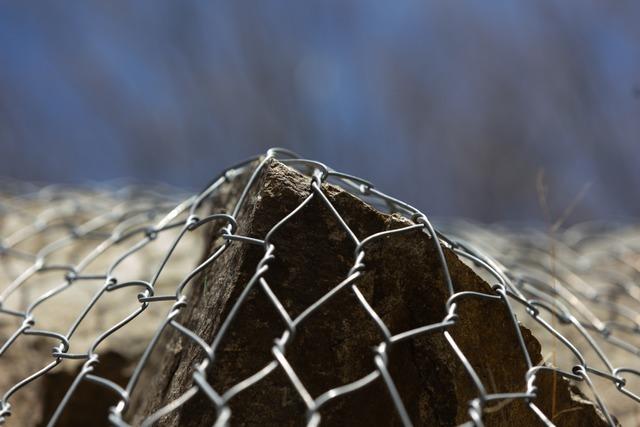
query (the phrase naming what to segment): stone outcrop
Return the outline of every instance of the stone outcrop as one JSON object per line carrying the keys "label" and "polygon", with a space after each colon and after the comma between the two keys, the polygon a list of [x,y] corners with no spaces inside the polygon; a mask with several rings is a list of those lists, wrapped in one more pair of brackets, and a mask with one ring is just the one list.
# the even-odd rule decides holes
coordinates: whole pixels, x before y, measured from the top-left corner
{"label": "stone outcrop", "polygon": [[[448,295],[433,241],[419,229],[377,240],[367,247],[364,262],[367,271],[357,282],[359,289],[393,334],[444,320]],[[354,261],[354,245],[330,211],[317,197],[274,234],[275,256],[265,278],[292,318],[299,314],[346,277]],[[373,347],[384,339],[351,290],[347,286],[302,323],[287,348],[285,356],[313,398],[330,389],[353,381],[375,370]],[[399,343],[389,352],[389,370],[414,425],[453,426],[468,420],[468,402],[477,396],[477,389],[441,332],[433,332]],[[469,298],[459,301],[459,320],[449,330],[490,393],[526,391],[524,377],[527,368],[509,313],[500,301]],[[222,343],[207,379],[220,394],[265,366],[273,357],[271,348],[286,326],[260,287],[254,288]],[[249,280],[263,254],[263,247],[236,242],[189,287],[188,304],[177,320],[206,341],[211,342],[232,305]],[[193,366],[204,358],[203,350],[174,329],[167,330],[151,361],[155,368],[142,379],[130,413],[135,423],[177,397],[192,385]],[[311,179],[272,159],[261,173],[237,219],[239,235],[261,238],[309,195]],[[231,425],[294,426],[305,425],[305,406],[282,369],[278,368],[264,379],[231,399]],[[379,426],[401,425],[384,383],[379,379],[367,387],[336,398],[321,409],[322,425],[335,426],[356,425]],[[603,426],[607,424],[595,406],[567,381],[541,372],[536,383],[539,389],[535,403],[559,426]],[[325,194],[359,238],[408,225],[408,221],[399,216],[381,213],[345,191],[330,185],[323,185]],[[212,425],[217,417],[213,406],[202,392],[161,420],[161,425],[188,427]],[[483,415],[487,426],[536,426],[541,424],[522,400],[513,400]],[[456,291],[493,292],[490,286],[446,248],[445,254]],[[541,363],[540,344],[525,327],[520,327],[533,363]],[[227,210],[234,200],[233,193],[227,199],[218,201],[213,211]],[[221,242],[213,233],[209,240],[209,252]]]}

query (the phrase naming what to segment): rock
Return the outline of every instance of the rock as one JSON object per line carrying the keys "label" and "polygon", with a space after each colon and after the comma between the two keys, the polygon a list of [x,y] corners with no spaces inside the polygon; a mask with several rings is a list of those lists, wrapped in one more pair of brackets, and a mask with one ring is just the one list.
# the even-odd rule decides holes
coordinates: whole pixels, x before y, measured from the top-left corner
{"label": "rock", "polygon": [[[446,316],[447,288],[434,245],[427,234],[418,229],[374,241],[365,249],[365,273],[355,284],[394,335],[421,326],[441,322]],[[264,278],[293,319],[347,277],[354,262],[355,246],[328,208],[317,197],[273,234],[274,257]],[[385,339],[348,285],[301,323],[286,348],[286,358],[312,397],[356,380],[376,370],[373,348]],[[420,335],[392,346],[389,352],[389,371],[414,425],[451,426],[468,421],[468,402],[478,396],[477,389],[441,331]],[[457,324],[448,329],[490,393],[524,392],[526,365],[510,315],[501,301],[467,298],[459,301]],[[273,361],[273,343],[287,326],[262,289],[257,285],[248,295],[217,352],[206,379],[220,395]],[[262,246],[236,242],[189,287],[187,305],[176,320],[210,344],[232,306],[249,281],[263,255]],[[193,366],[205,358],[202,349],[174,329],[168,328],[150,363],[155,368],[142,379],[129,412],[135,424],[180,395],[193,384]],[[263,239],[268,231],[302,202],[310,194],[310,179],[273,159],[266,164],[238,216],[238,235]],[[280,366],[267,377],[231,398],[231,425],[293,426],[304,425],[306,406]],[[322,425],[334,426],[357,425],[386,426],[402,425],[384,382],[379,378],[365,387],[333,399],[320,409]],[[534,402],[551,418],[551,396],[556,395],[554,422],[560,425],[607,426],[600,412],[563,378],[540,373],[537,380],[538,396]],[[402,217],[379,212],[352,195],[332,185],[323,185],[324,193],[360,239],[380,231],[401,228],[411,223]],[[213,403],[202,392],[163,418],[159,425],[189,427],[213,425],[217,416]],[[540,422],[520,398],[509,402],[488,403],[487,407],[502,406],[499,410],[487,411],[482,420],[489,426],[538,426]],[[489,284],[482,280],[449,249],[444,251],[456,291],[470,291],[494,294]],[[520,327],[533,364],[542,363],[539,343],[525,327]],[[220,244],[221,239],[211,236],[208,253]],[[228,202],[214,206],[214,213],[229,208]]]}
{"label": "rock", "polygon": [[[35,372],[39,369],[38,362],[44,362],[39,358],[25,357],[26,354],[33,354],[36,349],[31,344],[33,343],[20,340],[15,343],[14,346],[4,353],[0,361],[4,362],[0,367],[0,388],[3,394],[30,373]],[[16,395],[19,400],[14,400],[10,416],[6,417],[6,425],[10,427],[13,426],[34,426],[41,423],[44,406],[44,402],[41,398],[40,390],[35,388],[25,388]],[[10,331],[8,327],[0,328],[3,333],[3,337],[8,336],[15,328]]]}

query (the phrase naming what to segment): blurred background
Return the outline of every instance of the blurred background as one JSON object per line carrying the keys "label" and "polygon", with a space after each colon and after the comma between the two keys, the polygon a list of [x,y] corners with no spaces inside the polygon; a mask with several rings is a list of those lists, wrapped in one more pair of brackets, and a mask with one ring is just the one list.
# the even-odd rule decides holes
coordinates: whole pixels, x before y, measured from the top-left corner
{"label": "blurred background", "polygon": [[544,172],[553,219],[580,194],[584,194],[568,222],[595,219],[633,220],[640,216],[640,2],[628,1],[509,2],[480,0],[463,2],[385,1],[158,1],[0,2],[0,176],[47,182],[85,183],[125,177],[144,182],[162,182],[197,190],[223,168],[274,146],[285,147],[341,170],[367,178],[382,190],[406,200],[430,215],[465,217],[487,222],[506,221],[544,222],[535,178]]}

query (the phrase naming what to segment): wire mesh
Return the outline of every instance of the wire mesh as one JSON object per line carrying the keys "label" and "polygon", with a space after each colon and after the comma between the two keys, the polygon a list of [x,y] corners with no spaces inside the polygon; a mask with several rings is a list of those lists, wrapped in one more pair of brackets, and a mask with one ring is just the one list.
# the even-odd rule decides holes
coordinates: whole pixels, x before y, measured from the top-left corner
{"label": "wire mesh", "polygon": [[[17,395],[38,379],[75,362],[81,365],[46,425],[55,426],[82,382],[92,382],[115,394],[119,402],[102,415],[113,426],[127,426],[129,401],[164,329],[174,328],[204,350],[206,356],[193,370],[193,384],[183,395],[148,416],[141,425],[151,426],[202,391],[209,399],[217,415],[216,427],[229,424],[233,414],[228,403],[236,396],[281,368],[305,405],[308,426],[322,424],[321,409],[330,401],[380,381],[385,385],[403,426],[413,425],[388,368],[390,348],[424,334],[442,334],[468,373],[476,389],[476,398],[469,402],[468,425],[483,426],[483,412],[493,403],[519,399],[547,426],[555,425],[536,405],[536,375],[544,369],[581,384],[587,390],[610,425],[617,425],[614,415],[623,420],[636,420],[639,397],[630,385],[640,374],[634,366],[640,353],[634,342],[640,334],[637,305],[640,300],[637,278],[640,273],[640,235],[633,228],[600,224],[581,225],[559,233],[552,239],[540,231],[481,226],[461,221],[443,222],[439,232],[421,211],[376,189],[370,182],[332,169],[322,163],[303,159],[283,149],[271,149],[266,153],[225,170],[202,191],[192,195],[174,189],[114,185],[85,188],[42,186],[4,181],[0,209],[1,227],[0,254],[4,277],[0,295],[0,359],[28,335],[54,340],[58,344],[36,361],[42,364],[29,375],[12,380],[6,367],[0,404],[0,422],[5,422],[21,402]],[[447,314],[440,322],[393,334],[357,287],[359,278],[364,274],[367,245],[376,239],[391,238],[418,228],[435,246],[448,288]],[[317,199],[330,210],[356,247],[352,267],[345,279],[295,318],[288,313],[264,277],[278,251],[269,238],[312,200]],[[352,292],[384,336],[372,356],[376,369],[358,380],[313,397],[287,359],[286,350],[297,328],[337,292]],[[489,392],[448,330],[458,321],[460,300],[479,297],[507,307],[528,369],[522,380],[522,392]],[[216,390],[206,379],[219,347],[247,296],[259,286],[287,326],[271,349],[273,357],[268,365],[226,390]],[[207,342],[175,319],[189,304],[188,287],[232,245],[257,245],[265,250],[252,276],[211,342]],[[309,196],[261,239],[237,234],[237,215],[262,168],[273,157],[309,176]],[[413,223],[407,227],[358,237],[324,194],[322,184],[329,180],[383,210],[403,215]],[[122,329],[135,330],[143,347],[132,350],[139,360],[124,387],[94,371],[105,347]],[[452,250],[495,286],[491,294],[457,292],[448,270],[442,246]],[[207,212],[207,201],[243,174],[250,176],[231,213]],[[553,364],[533,365],[517,321],[528,321],[543,343],[543,348],[553,354]],[[194,248],[205,241],[204,225],[222,221],[220,245],[195,269]],[[143,326],[135,321],[148,312],[154,313]],[[602,380],[614,387],[616,393],[602,392]],[[128,261],[144,254],[144,259],[133,265]],[[556,355],[560,348],[570,355],[564,359]],[[101,308],[101,302],[115,295],[107,306]]]}

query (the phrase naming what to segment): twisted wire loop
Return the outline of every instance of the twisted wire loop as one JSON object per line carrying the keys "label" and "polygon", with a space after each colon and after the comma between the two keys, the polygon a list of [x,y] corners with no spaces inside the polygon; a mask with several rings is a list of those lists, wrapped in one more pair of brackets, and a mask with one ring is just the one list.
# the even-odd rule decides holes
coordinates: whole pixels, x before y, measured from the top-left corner
{"label": "twisted wire loop", "polygon": [[[3,236],[0,245],[1,262],[8,269],[9,260],[18,260],[26,266],[0,292],[0,317],[16,319],[20,324],[0,345],[0,358],[24,335],[36,335],[56,340],[49,363],[3,392],[0,404],[0,423],[11,414],[12,396],[20,389],[71,360],[82,360],[82,366],[47,424],[54,427],[82,382],[91,382],[110,390],[119,401],[105,416],[113,426],[126,427],[125,415],[132,395],[153,350],[164,330],[172,327],[203,349],[205,357],[193,369],[193,383],[182,395],[149,415],[141,424],[149,427],[202,391],[217,413],[216,427],[227,425],[233,415],[228,402],[277,370],[282,370],[306,406],[307,426],[322,424],[321,409],[330,401],[379,381],[385,385],[403,426],[413,425],[388,367],[391,347],[424,334],[442,334],[475,386],[477,396],[468,403],[468,425],[483,426],[483,414],[492,406],[520,398],[545,426],[555,425],[536,405],[536,377],[540,371],[552,371],[561,376],[584,384],[610,425],[616,425],[607,404],[594,379],[609,381],[630,402],[640,402],[640,397],[626,382],[631,377],[640,377],[640,371],[630,366],[615,366],[600,345],[604,341],[625,352],[627,362],[640,354],[621,334],[640,335],[638,311],[619,300],[640,302],[636,279],[640,271],[640,258],[632,261],[627,255],[639,253],[640,239],[628,239],[613,251],[605,246],[610,230],[570,229],[556,241],[571,258],[564,257],[553,270],[547,264],[546,239],[534,233],[510,234],[507,230],[482,227],[466,222],[443,224],[446,235],[436,229],[425,214],[408,204],[383,193],[366,180],[336,171],[319,162],[303,159],[288,150],[270,149],[265,155],[252,158],[224,171],[203,190],[192,196],[172,189],[152,190],[135,187],[115,189],[71,189],[51,186],[42,188],[20,183],[6,183],[0,208],[4,217],[12,212],[27,220],[28,225]],[[440,322],[393,334],[357,286],[364,272],[368,244],[378,239],[389,238],[418,229],[435,245],[448,293],[445,316]],[[315,198],[329,210],[355,245],[352,268],[339,284],[292,318],[264,278],[278,252],[270,237]],[[312,396],[287,358],[287,347],[305,319],[341,292],[351,292],[384,337],[371,354],[375,369],[357,380]],[[522,380],[522,392],[490,392],[448,330],[459,321],[458,304],[468,298],[490,300],[507,308],[521,352],[528,369]],[[225,390],[216,390],[207,380],[207,372],[215,368],[216,352],[248,295],[259,287],[287,326],[271,348],[272,360],[258,371]],[[259,245],[264,255],[211,342],[207,342],[175,319],[190,303],[186,287],[232,245]],[[309,195],[260,239],[237,234],[237,216],[263,166],[273,157],[309,176]],[[160,318],[125,387],[95,373],[103,342],[121,329],[130,327],[132,321],[153,305],[171,303],[167,313]],[[358,238],[322,190],[325,182],[332,182],[384,211],[400,214],[411,221],[411,225]],[[171,285],[172,291],[158,292],[162,274],[170,267],[185,237],[204,229],[204,224],[218,225],[221,241],[208,258]],[[35,308],[90,281],[103,283],[64,333],[38,328],[39,318]],[[76,348],[74,334],[103,297],[131,288],[139,291],[133,302],[138,307],[115,324],[104,327],[82,348]],[[570,354],[570,369],[532,363],[516,315],[529,319]],[[494,284],[492,294],[455,290],[443,251],[445,245]],[[230,214],[205,212],[206,202],[220,192],[223,185],[248,174],[249,178]],[[153,271],[147,278],[123,279],[119,267],[153,244],[160,247]],[[57,273],[62,282],[19,305],[8,303],[28,293],[22,291],[44,272]],[[56,263],[55,254],[79,243],[91,245],[91,251],[77,263]],[[63,235],[32,252],[23,250],[21,243],[54,231]],[[113,248],[119,249],[118,256],[99,274],[89,273],[89,266]],[[579,335],[593,354],[588,354],[573,343]],[[34,215],[29,206],[38,201],[48,207]],[[620,270],[604,268],[606,264],[625,265],[626,277]],[[598,286],[583,278],[588,274],[599,276]],[[556,322],[569,327],[574,335],[561,331]],[[599,368],[588,358],[593,355],[604,368]],[[172,231],[174,237],[168,241],[160,237]],[[593,274],[595,265],[603,267]]]}

